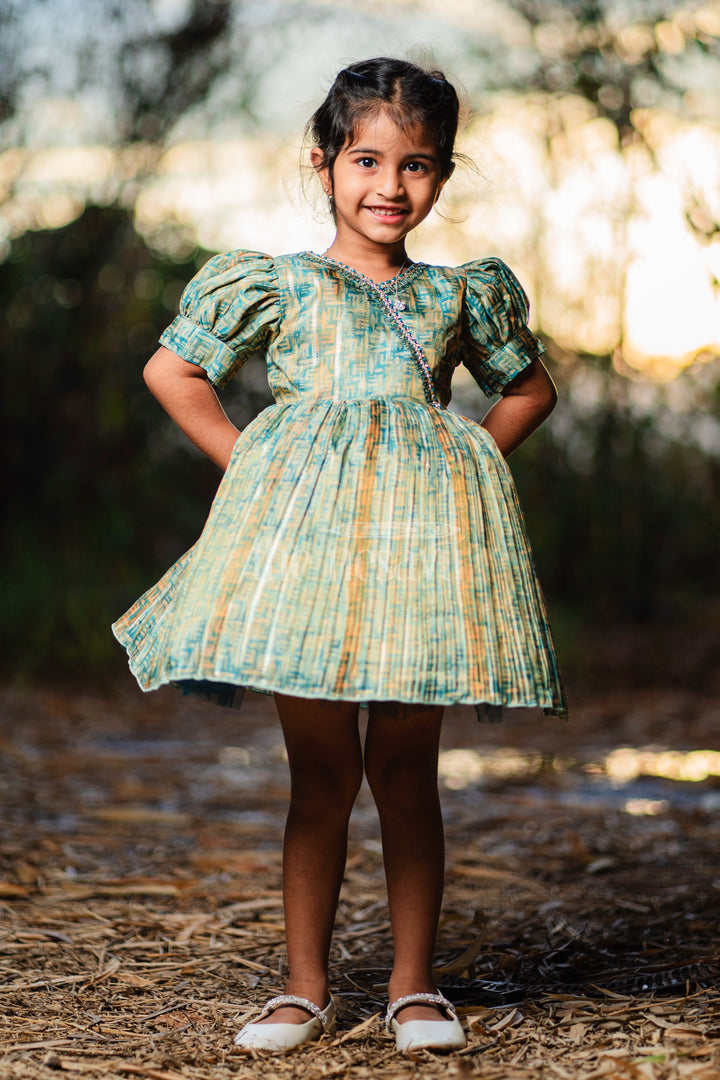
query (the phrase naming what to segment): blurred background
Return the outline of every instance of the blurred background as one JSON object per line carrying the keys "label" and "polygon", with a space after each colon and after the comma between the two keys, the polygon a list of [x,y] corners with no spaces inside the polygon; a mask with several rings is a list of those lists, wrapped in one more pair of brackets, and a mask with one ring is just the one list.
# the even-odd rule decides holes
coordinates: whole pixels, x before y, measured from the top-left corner
{"label": "blurred background", "polygon": [[[371,55],[399,55],[441,66],[466,98],[469,116],[458,147],[476,163],[459,167],[437,213],[412,240],[413,257],[454,264],[494,253],[513,266],[532,300],[532,327],[544,342],[561,401],[548,423],[511,459],[568,682],[576,694],[614,679],[686,682],[719,672],[720,486],[720,2],[678,3],[656,0],[190,0],[0,0],[0,261],[4,494],[1,621],[5,675],[20,684],[67,677],[101,681],[127,668],[109,625],[197,538],[220,476],[175,430],[142,384],[141,369],[176,311],[181,288],[212,253],[239,247],[278,253],[327,247],[333,232],[300,165],[302,127],[342,65]],[[241,428],[271,401],[262,358],[251,358],[223,396],[223,404]],[[451,407],[478,420],[489,404],[465,370],[458,368]]]}

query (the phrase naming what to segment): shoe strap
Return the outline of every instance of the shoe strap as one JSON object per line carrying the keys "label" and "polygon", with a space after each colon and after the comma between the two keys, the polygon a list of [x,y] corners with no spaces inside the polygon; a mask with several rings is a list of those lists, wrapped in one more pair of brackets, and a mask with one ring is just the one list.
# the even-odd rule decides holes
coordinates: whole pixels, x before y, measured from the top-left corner
{"label": "shoe strap", "polygon": [[294,995],[283,994],[270,999],[266,1004],[264,1010],[258,1018],[259,1021],[279,1007],[293,1005],[304,1009],[309,1012],[320,1021],[324,1030],[327,1030],[330,1022],[330,1018],[328,1012],[332,1003],[332,997],[330,1005],[325,1010],[321,1010],[315,1003],[303,997]]}
{"label": "shoe strap", "polygon": [[397,999],[388,1005],[385,1020],[386,1027],[390,1030],[390,1025],[392,1020],[400,1009],[407,1005],[414,1004],[431,1004],[443,1007],[449,1015],[452,1020],[457,1020],[457,1015],[451,1002],[440,993],[417,993],[404,996]]}

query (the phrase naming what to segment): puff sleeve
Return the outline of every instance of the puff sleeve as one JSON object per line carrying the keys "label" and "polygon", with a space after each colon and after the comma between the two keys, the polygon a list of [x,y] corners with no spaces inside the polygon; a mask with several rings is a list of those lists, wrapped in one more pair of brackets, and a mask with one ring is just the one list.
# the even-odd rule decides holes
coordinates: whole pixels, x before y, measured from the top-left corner
{"label": "puff sleeve", "polygon": [[179,314],[161,335],[160,343],[183,358],[202,367],[214,385],[221,387],[227,383],[251,353],[264,347],[277,329],[281,315],[279,290],[273,261],[270,256],[255,251],[236,251],[211,257],[185,288],[181,296]]}
{"label": "puff sleeve", "polygon": [[528,328],[529,301],[520,283],[506,264],[495,258],[487,258],[461,266],[466,276],[465,311],[463,362],[487,397],[500,393],[507,384],[546,349]]}

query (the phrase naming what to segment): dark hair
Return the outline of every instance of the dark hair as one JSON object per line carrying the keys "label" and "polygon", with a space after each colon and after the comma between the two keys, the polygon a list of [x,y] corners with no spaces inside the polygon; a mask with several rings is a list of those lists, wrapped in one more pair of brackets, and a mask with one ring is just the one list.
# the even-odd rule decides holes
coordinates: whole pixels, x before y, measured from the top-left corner
{"label": "dark hair", "polygon": [[453,167],[453,149],[458,126],[459,102],[457,93],[441,71],[424,69],[410,62],[399,59],[380,57],[351,64],[339,72],[325,100],[312,116],[306,127],[306,141],[323,151],[322,166],[332,168],[339,153],[353,137],[358,123],[382,108],[387,110],[400,128],[419,126],[432,138],[438,155],[443,178],[449,176]]}

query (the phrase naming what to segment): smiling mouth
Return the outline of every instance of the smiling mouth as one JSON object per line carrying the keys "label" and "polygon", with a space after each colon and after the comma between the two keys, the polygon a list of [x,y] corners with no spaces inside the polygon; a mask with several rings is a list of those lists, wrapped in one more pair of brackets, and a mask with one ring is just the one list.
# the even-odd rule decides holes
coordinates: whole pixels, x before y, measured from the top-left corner
{"label": "smiling mouth", "polygon": [[406,209],[397,207],[367,206],[366,209],[377,217],[384,218],[395,218],[405,216],[408,212]]}

